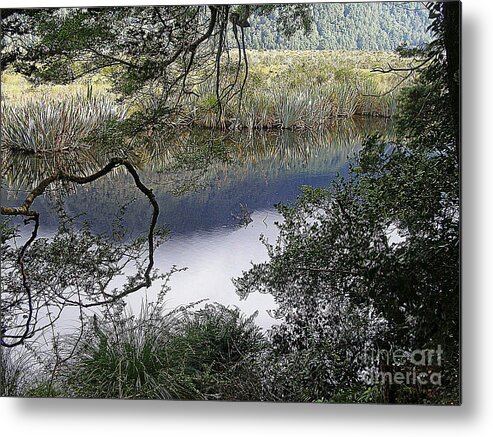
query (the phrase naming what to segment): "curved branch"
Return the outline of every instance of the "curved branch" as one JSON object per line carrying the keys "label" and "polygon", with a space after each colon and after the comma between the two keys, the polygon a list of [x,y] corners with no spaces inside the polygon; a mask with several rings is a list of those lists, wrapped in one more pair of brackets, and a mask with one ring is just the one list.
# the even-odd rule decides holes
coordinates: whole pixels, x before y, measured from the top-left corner
{"label": "curved branch", "polygon": [[408,79],[414,74],[414,70],[410,70],[407,75],[406,75],[400,79],[397,83],[388,90],[382,93],[378,94],[368,94],[362,93],[361,95],[364,97],[376,97],[378,98],[383,97],[389,94],[390,94],[396,90]]}
{"label": "curved branch", "polygon": [[435,57],[432,55],[425,59],[417,65],[416,66],[404,67],[398,68],[400,67],[392,67],[389,63],[388,65],[388,69],[384,69],[380,67],[377,67],[370,70],[372,72],[378,72],[386,74],[388,73],[395,72],[407,72],[411,71],[413,72],[418,70],[422,68]]}
{"label": "curved branch", "polygon": [[[85,304],[79,302],[79,306],[86,308],[112,303],[143,288],[152,285],[151,272],[154,265],[154,233],[159,213],[159,206],[152,191],[143,184],[136,169],[129,161],[119,158],[113,158],[100,170],[88,176],[76,176],[60,171],[42,181],[29,193],[21,206],[15,207],[1,207],[1,215],[22,216],[27,217],[25,224],[33,220],[35,224],[31,236],[22,247],[17,260],[22,275],[22,285],[27,296],[28,308],[23,333],[16,336],[6,335],[3,326],[1,334],[0,345],[7,347],[13,347],[21,344],[36,331],[32,328],[33,316],[32,293],[24,267],[24,257],[27,250],[37,237],[39,226],[39,212],[29,209],[36,198],[43,194],[50,185],[57,181],[70,182],[82,185],[92,182],[104,176],[119,166],[124,166],[133,178],[136,186],[148,199],[153,208],[153,212],[147,236],[149,259],[145,272],[141,281],[117,294],[111,295],[105,294],[107,299]],[[4,338],[17,338],[12,342],[6,342]]]}

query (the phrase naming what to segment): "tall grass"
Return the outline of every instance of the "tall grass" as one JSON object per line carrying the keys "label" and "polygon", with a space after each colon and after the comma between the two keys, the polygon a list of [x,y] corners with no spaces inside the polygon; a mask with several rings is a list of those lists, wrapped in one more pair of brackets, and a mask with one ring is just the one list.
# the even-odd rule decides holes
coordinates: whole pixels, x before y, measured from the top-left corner
{"label": "tall grass", "polygon": [[90,147],[86,142],[87,137],[106,122],[115,119],[121,119],[125,116],[126,110],[119,106],[107,95],[92,92],[92,88],[88,87],[85,93],[78,92],[60,100],[49,95],[29,99],[16,103],[7,101],[2,103],[2,148],[33,153],[60,152],[79,149]]}
{"label": "tall grass", "polygon": [[[95,318],[89,333],[85,335],[77,348],[77,352],[66,366],[65,374],[58,383],[69,397],[139,399],[221,399],[234,396],[234,391],[242,389],[241,380],[247,374],[242,366],[250,356],[261,349],[263,338],[259,328],[254,324],[253,319],[242,316],[237,309],[232,309],[217,305],[209,305],[199,311],[192,311],[190,306],[186,309],[164,313],[157,311],[155,306],[144,305],[138,318],[126,312],[111,318]],[[245,387],[242,392],[245,398],[249,392]],[[237,371],[241,366],[242,372],[241,379]]]}
{"label": "tall grass", "polygon": [[197,390],[207,399],[236,400],[259,400],[258,394],[261,388],[256,358],[266,345],[264,337],[260,329],[254,322],[255,314],[249,317],[244,317],[237,308],[230,308],[217,304],[213,304],[194,312],[188,313],[183,321],[181,333],[173,339],[170,349],[182,372],[186,374],[192,379]]}
{"label": "tall grass", "polygon": [[166,347],[177,328],[177,317],[173,314],[156,318],[150,306],[143,306],[140,316],[136,318],[129,314],[118,315],[113,318],[94,318],[90,330],[81,341],[74,357],[71,361],[66,378],[63,384],[69,396],[74,397],[107,398],[118,398],[169,399],[195,395],[192,384],[168,371]]}
{"label": "tall grass", "polygon": [[[249,55],[250,71],[240,108],[238,99],[232,99],[224,109],[219,125],[234,128],[261,129],[283,129],[300,130],[326,127],[333,119],[357,115],[377,117],[390,117],[394,114],[399,87],[393,89],[399,79],[390,74],[370,73],[372,68],[384,66],[390,63],[400,67],[407,65],[406,61],[389,52],[349,52],[339,51],[303,52],[275,51],[257,52],[251,51]],[[194,90],[197,98],[190,98],[182,109],[181,121],[186,124],[193,124],[205,127],[217,127],[218,117],[213,80],[201,84]],[[228,84],[232,79],[225,73],[221,81]]]}
{"label": "tall grass", "polygon": [[[179,104],[179,111],[168,120],[172,126],[185,126],[216,127],[234,129],[278,129],[299,130],[325,128],[335,119],[357,115],[376,117],[391,117],[395,112],[398,93],[404,83],[394,89],[400,79],[396,75],[371,72],[372,68],[390,65],[403,68],[411,62],[390,52],[322,51],[249,51],[249,75],[240,105],[239,94],[223,105],[220,121],[218,115],[218,106],[214,77],[193,87],[193,92],[183,97]],[[94,77],[91,83],[101,91],[85,97],[81,83],[65,86],[44,86],[33,88],[24,80],[10,73],[2,73],[3,142],[10,147],[28,151],[39,152],[84,146],[83,139],[87,133],[111,117],[125,117],[125,110],[115,104],[113,96],[109,93],[103,76]],[[230,53],[231,64],[223,66],[221,82],[225,88],[230,84],[235,74],[231,67],[235,62],[235,53]]]}
{"label": "tall grass", "polygon": [[15,397],[28,395],[33,388],[39,386],[39,381],[34,374],[33,371],[37,364],[31,353],[26,348],[10,348],[0,347],[0,397]]}

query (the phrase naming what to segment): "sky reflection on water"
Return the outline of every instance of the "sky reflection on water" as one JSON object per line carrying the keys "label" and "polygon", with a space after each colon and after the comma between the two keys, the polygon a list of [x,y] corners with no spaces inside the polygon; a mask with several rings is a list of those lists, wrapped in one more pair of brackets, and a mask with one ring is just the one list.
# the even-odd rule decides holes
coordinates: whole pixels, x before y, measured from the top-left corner
{"label": "sky reflection on water", "polygon": [[[326,186],[339,174],[348,173],[348,159],[358,151],[365,136],[377,130],[388,130],[389,124],[380,120],[336,125],[332,131],[304,135],[291,132],[260,134],[235,133],[214,142],[227,151],[227,159],[219,159],[200,169],[176,168],[176,157],[166,149],[157,155],[158,148],[154,148],[141,167],[140,172],[143,182],[153,189],[161,209],[159,223],[171,230],[170,239],[156,251],[156,266],[165,273],[174,265],[188,270],[174,273],[170,282],[171,290],[166,297],[167,305],[171,308],[203,299],[227,305],[236,305],[248,315],[259,309],[257,323],[265,329],[275,322],[266,312],[276,306],[271,296],[255,294],[240,302],[230,278],[237,277],[253,264],[267,260],[267,250],[258,238],[263,234],[273,241],[278,234],[274,222],[281,219],[274,206],[278,202],[294,201],[302,185]],[[63,200],[67,214],[87,222],[95,232],[110,232],[114,216],[123,204],[129,203],[122,222],[131,237],[146,232],[151,212],[146,199],[135,188],[131,179],[124,173],[117,173],[86,186],[78,188]],[[8,188],[26,189],[50,169],[44,169],[46,162],[38,162],[36,157],[21,158],[16,156],[9,156],[7,180]],[[36,199],[33,207],[41,213],[41,235],[52,236],[58,225],[55,202],[48,196]],[[2,201],[11,205],[21,202],[25,193],[2,192]],[[251,214],[252,222],[245,227],[237,222],[242,209]],[[127,299],[136,314],[143,297],[138,294]],[[203,144],[203,134],[190,133],[184,142]],[[148,292],[150,299],[154,296],[159,286],[154,284]],[[31,177],[24,177],[32,167]]]}

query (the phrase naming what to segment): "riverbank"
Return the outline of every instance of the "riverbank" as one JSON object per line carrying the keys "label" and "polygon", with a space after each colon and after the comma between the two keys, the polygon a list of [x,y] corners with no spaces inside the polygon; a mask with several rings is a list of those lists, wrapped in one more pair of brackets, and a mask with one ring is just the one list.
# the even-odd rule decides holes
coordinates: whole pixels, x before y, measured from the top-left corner
{"label": "riverbank", "polygon": [[[168,121],[175,127],[192,126],[210,128],[261,130],[304,130],[324,128],[333,123],[334,119],[352,117],[356,115],[374,117],[392,117],[396,110],[398,93],[407,82],[399,83],[402,79],[397,75],[371,71],[390,65],[401,68],[408,66],[412,60],[402,58],[393,52],[335,51],[248,51],[248,78],[243,89],[230,99],[218,104],[215,76],[205,80],[196,76],[190,85],[190,93],[176,98],[174,115]],[[22,76],[9,72],[2,73],[2,97],[7,105],[23,106],[31,104],[32,100],[56,101],[69,100],[75,96],[86,93],[89,86],[93,94],[102,94],[105,98],[101,100],[107,105],[109,98],[116,102],[116,96],[111,93],[109,82],[105,76],[111,73],[110,69],[101,74],[81,79],[67,85],[51,85],[33,86]],[[235,79],[240,85],[247,71],[243,64],[238,72],[232,67],[236,64],[235,53],[231,53],[230,61],[223,65],[220,81],[225,90]],[[133,107],[125,108],[132,112]]]}

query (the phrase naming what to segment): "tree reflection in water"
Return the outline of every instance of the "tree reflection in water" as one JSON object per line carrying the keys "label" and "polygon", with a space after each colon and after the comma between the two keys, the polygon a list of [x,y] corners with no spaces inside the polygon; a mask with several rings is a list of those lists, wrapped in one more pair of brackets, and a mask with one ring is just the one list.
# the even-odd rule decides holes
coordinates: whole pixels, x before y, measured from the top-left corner
{"label": "tree reflection in water", "polygon": [[[324,183],[345,167],[348,157],[355,154],[364,137],[374,130],[387,130],[390,139],[393,131],[388,121],[345,120],[335,123],[332,129],[299,133],[288,131],[250,132],[219,132],[207,130],[190,130],[155,134],[126,150],[97,147],[76,151],[59,152],[53,155],[4,150],[2,215],[24,218],[24,225],[34,222],[33,230],[28,236],[16,219],[2,222],[2,346],[15,346],[49,329],[54,333],[64,310],[71,307],[79,310],[80,333],[85,322],[84,310],[92,307],[105,308],[121,301],[124,297],[150,286],[153,281],[160,280],[165,288],[171,272],[160,274],[154,267],[154,249],[168,237],[164,227],[158,226],[159,204],[164,208],[166,224],[171,223],[171,230],[189,230],[188,226],[222,226],[234,217],[239,205],[257,210],[281,201],[293,200],[300,175],[323,176]],[[39,238],[40,225],[57,230],[47,238]],[[179,205],[182,209],[173,220],[169,213]],[[182,200],[191,194],[193,199],[184,209]],[[215,190],[222,189],[219,201],[213,199]],[[259,181],[269,181],[270,186],[259,185]],[[138,197],[133,185],[145,196]],[[66,212],[76,209],[77,215]],[[130,230],[137,231],[137,236],[131,234]]]}

